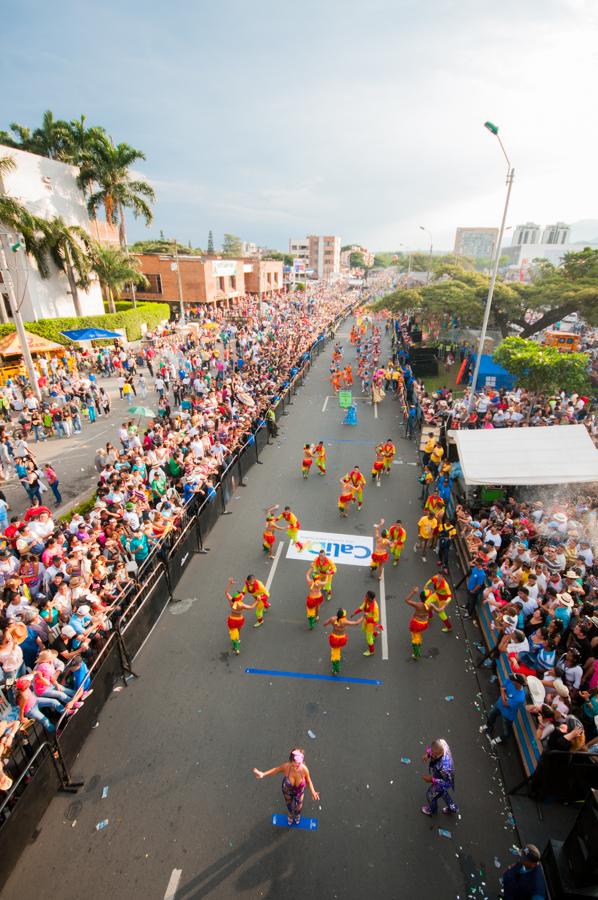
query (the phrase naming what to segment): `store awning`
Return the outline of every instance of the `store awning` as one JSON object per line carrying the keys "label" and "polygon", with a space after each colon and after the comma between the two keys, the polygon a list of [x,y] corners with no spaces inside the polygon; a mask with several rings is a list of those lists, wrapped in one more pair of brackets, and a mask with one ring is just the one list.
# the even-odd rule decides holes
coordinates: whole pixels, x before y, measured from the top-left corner
{"label": "store awning", "polygon": [[598,451],[583,425],[514,428],[450,431],[449,434],[456,442],[465,483],[469,485],[541,485],[598,482]]}
{"label": "store awning", "polygon": [[[64,347],[41,336],[26,331],[26,337],[27,343],[32,354],[40,354],[59,351],[64,352]],[[0,355],[4,357],[17,356],[22,356],[23,352],[19,336],[16,332],[13,332],[0,338]]]}

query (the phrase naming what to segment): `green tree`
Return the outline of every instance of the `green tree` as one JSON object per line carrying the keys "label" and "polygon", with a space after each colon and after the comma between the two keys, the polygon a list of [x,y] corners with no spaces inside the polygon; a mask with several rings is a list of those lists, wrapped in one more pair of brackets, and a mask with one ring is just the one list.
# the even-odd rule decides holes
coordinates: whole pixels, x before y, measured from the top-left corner
{"label": "green tree", "polygon": [[[561,266],[556,267],[546,261],[537,261],[535,281],[528,285],[497,280],[492,303],[491,320],[505,337],[516,327],[523,338],[528,337],[552,325],[571,313],[577,312],[591,324],[598,324],[598,250],[587,248],[579,252],[566,254]],[[487,275],[446,262],[441,258],[435,261],[433,281],[410,292],[400,288],[377,301],[376,308],[396,310],[418,309],[424,320],[443,326],[455,321],[460,326],[477,326],[481,325],[490,279]],[[415,269],[418,261],[414,258],[411,266]]]}
{"label": "green tree", "polygon": [[48,110],[43,113],[41,126],[32,131],[28,127],[12,122],[9,129],[13,133],[12,137],[8,132],[0,132],[0,141],[13,147],[53,159],[64,161],[69,158],[69,127],[67,122],[54,119],[52,111]]}
{"label": "green tree", "polygon": [[[598,325],[598,250],[587,247],[581,251],[566,253],[561,264],[556,266],[546,260],[535,260],[533,282],[529,285],[522,286],[522,295],[525,299],[523,314],[514,323],[522,329],[521,336],[527,337],[552,325],[574,312],[578,313],[584,320],[593,325]],[[535,314],[535,321],[527,321],[525,314],[529,310]]]}
{"label": "green tree", "polygon": [[[149,239],[136,242],[129,247],[130,251],[136,253],[163,254],[169,254],[174,252],[175,243],[161,237],[160,239]],[[179,255],[202,255],[202,248],[194,248],[177,242],[176,247]]]}
{"label": "green tree", "polygon": [[268,259],[283,262],[283,265],[292,266],[293,264],[293,257],[289,254],[274,250],[266,250],[262,255],[262,259]]}
{"label": "green tree", "polygon": [[115,303],[115,294],[119,294],[127,284],[134,284],[140,286],[149,286],[148,280],[139,270],[135,261],[131,259],[126,250],[118,247],[111,247],[97,243],[92,245],[91,267],[98,277],[100,282],[111,313],[116,312]]}
{"label": "green tree", "polygon": [[40,223],[43,236],[42,247],[52,260],[58,269],[64,272],[68,281],[76,316],[79,317],[83,315],[79,294],[79,288],[87,289],[90,284],[92,243],[86,230],[80,227],[67,225],[61,217],[56,217],[50,220]]}
{"label": "green tree", "polygon": [[213,234],[212,230],[209,230],[208,236],[207,251],[207,255],[212,256],[214,255],[214,243]]}
{"label": "green tree", "polygon": [[83,160],[80,167],[79,181],[82,186],[91,184],[95,187],[88,199],[88,212],[95,217],[100,206],[104,208],[106,221],[111,224],[118,224],[121,247],[126,247],[126,230],[125,209],[131,209],[135,217],[143,217],[147,225],[153,221],[153,213],[149,202],[155,201],[155,192],[149,183],[143,180],[134,178],[131,173],[131,168],[137,161],[146,159],[144,153],[122,142],[115,146],[107,136],[93,141],[88,158]]}
{"label": "green tree", "polygon": [[349,264],[350,268],[365,268],[365,261],[363,253],[360,251],[355,251],[350,254],[349,260]]}
{"label": "green tree", "polygon": [[552,393],[563,389],[567,392],[584,392],[588,387],[588,356],[582,352],[573,353],[561,352],[554,348],[539,344],[535,341],[511,335],[501,342],[494,354],[494,360],[517,378],[519,385],[535,392]]}
{"label": "green tree", "polygon": [[238,236],[225,232],[222,245],[222,251],[224,256],[233,257],[237,257],[242,255],[242,241]]}

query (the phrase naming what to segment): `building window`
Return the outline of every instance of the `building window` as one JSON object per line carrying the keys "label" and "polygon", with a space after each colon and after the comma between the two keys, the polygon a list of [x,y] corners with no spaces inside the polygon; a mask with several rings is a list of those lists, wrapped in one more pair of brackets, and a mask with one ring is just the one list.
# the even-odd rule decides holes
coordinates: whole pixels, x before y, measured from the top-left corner
{"label": "building window", "polygon": [[162,289],[161,274],[150,274],[144,273],[149,283],[149,285],[140,289],[140,292],[144,293],[162,295]]}
{"label": "building window", "polygon": [[236,291],[237,285],[237,281],[236,276],[230,276],[230,281],[231,289],[232,291]]}
{"label": "building window", "polygon": [[219,290],[224,293],[225,293],[225,277],[223,276],[219,276],[218,278]]}

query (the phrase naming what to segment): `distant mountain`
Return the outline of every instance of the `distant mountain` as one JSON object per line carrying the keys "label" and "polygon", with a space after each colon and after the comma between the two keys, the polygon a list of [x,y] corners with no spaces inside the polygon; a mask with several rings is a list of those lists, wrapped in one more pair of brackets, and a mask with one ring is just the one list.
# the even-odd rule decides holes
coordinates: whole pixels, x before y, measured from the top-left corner
{"label": "distant mountain", "polygon": [[592,243],[598,243],[598,219],[586,219],[571,223],[571,242],[575,242],[588,241]]}

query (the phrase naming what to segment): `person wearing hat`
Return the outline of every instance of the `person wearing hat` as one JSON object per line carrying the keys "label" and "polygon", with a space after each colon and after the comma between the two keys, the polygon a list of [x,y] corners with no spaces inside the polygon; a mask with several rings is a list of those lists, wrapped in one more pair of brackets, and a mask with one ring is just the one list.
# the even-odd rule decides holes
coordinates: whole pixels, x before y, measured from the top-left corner
{"label": "person wearing hat", "polygon": [[507,869],[502,876],[502,881],[504,893],[504,900],[545,900],[547,895],[544,875],[540,865],[541,855],[539,850],[534,844],[527,844],[521,849],[519,860]]}
{"label": "person wearing hat", "polygon": [[81,654],[89,649],[89,642],[83,636],[79,636],[71,624],[62,627],[59,637],[53,642],[53,649],[57,650],[61,660],[69,660],[76,656]]}
{"label": "person wearing hat", "polygon": [[581,574],[572,568],[565,572],[564,578],[565,580],[565,590],[572,594],[582,595],[585,593],[582,586],[582,578]]}
{"label": "person wearing hat", "polygon": [[485,733],[490,739],[490,743],[493,747],[504,741],[500,735],[492,739],[492,731],[497,720],[502,717],[506,731],[505,740],[509,737],[512,731],[514,721],[520,709],[525,707],[525,677],[520,674],[511,674],[500,689],[500,697],[488,715],[486,723],[479,728],[480,733]]}
{"label": "person wearing hat", "polygon": [[568,628],[574,606],[574,601],[570,593],[564,591],[557,594],[554,602],[551,606],[551,614],[555,619],[561,623],[564,629]]}
{"label": "person wearing hat", "polygon": [[86,603],[79,605],[73,613],[68,623],[71,628],[73,628],[77,635],[85,635],[88,631],[92,621],[90,614],[90,606]]}

